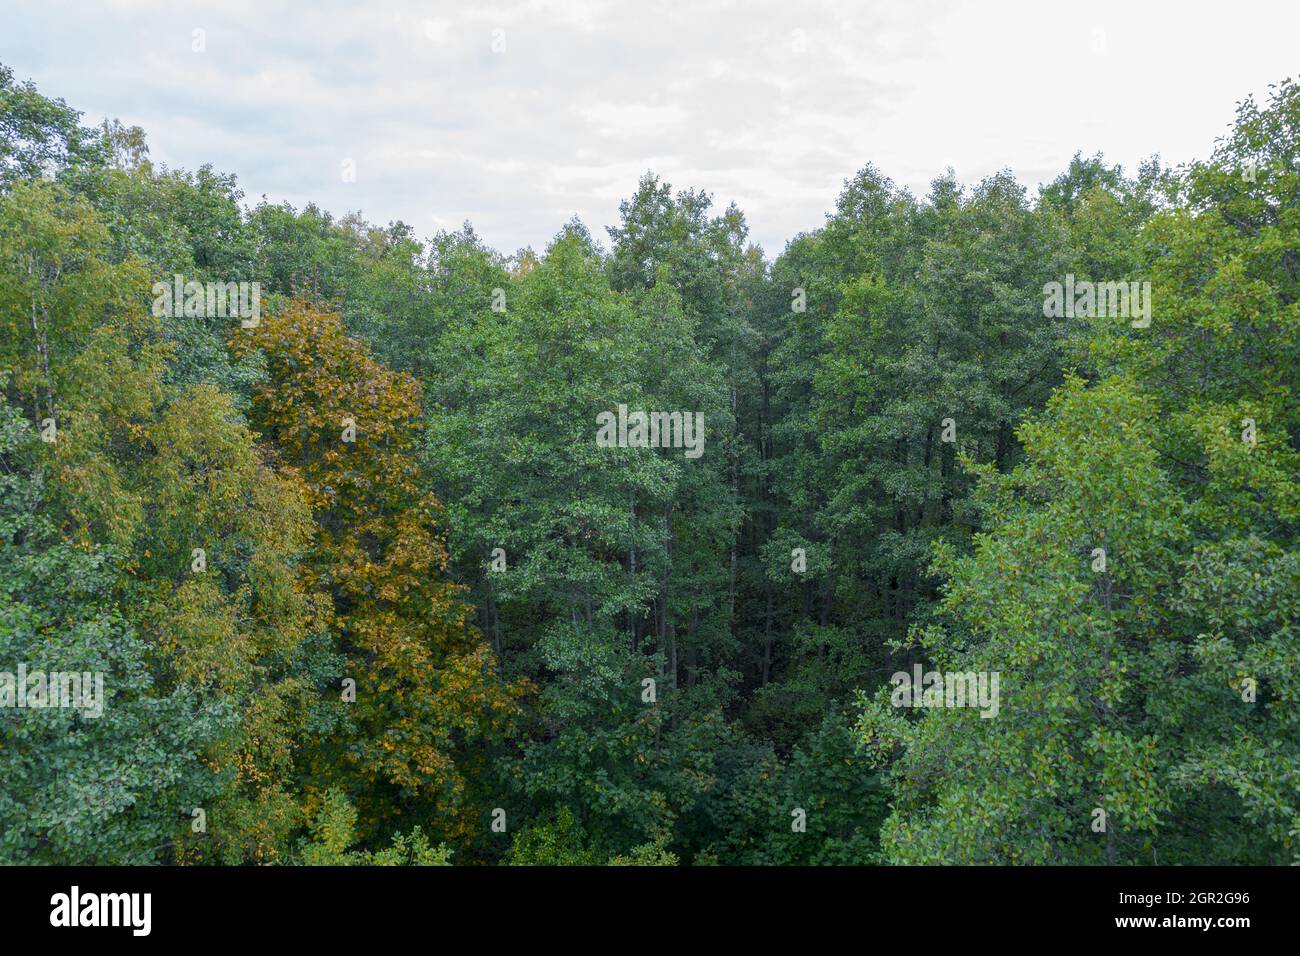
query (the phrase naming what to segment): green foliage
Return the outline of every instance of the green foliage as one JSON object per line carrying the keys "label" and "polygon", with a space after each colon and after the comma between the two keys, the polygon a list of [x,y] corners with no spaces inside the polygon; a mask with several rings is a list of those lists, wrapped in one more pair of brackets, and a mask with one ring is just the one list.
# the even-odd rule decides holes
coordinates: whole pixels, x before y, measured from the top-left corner
{"label": "green foliage", "polygon": [[200,751],[229,733],[238,715],[187,687],[163,693],[149,672],[147,647],[113,600],[113,584],[119,565],[109,551],[76,549],[60,540],[53,517],[33,430],[10,405],[0,400],[0,663],[0,669],[15,677],[20,663],[30,673],[72,672],[100,677],[103,692],[94,709],[0,707],[0,862],[7,863],[146,864],[188,824],[188,808],[209,802],[219,784],[199,760]]}
{"label": "green foliage", "polygon": [[339,790],[331,790],[326,793],[310,827],[310,838],[301,844],[296,862],[308,866],[451,866],[452,850],[444,844],[433,847],[418,826],[407,833],[394,835],[389,846],[380,850],[349,849],[356,841],[357,812]]}
{"label": "green foliage", "polygon": [[[102,671],[106,710],[0,708],[0,862],[435,865],[509,865],[832,865],[862,863],[1284,863],[1298,860],[1300,560],[1299,86],[1286,80],[1261,107],[1248,99],[1208,160],[1174,171],[1148,160],[1133,174],[1082,153],[1033,197],[1005,170],[966,189],[949,171],[918,198],[868,165],[848,180],[823,226],[797,236],[771,262],[748,239],[743,213],[646,173],[601,246],[576,218],[541,253],[498,254],[468,224],[422,242],[410,226],[262,201],[250,209],[234,176],[154,167],[144,131],[109,119],[97,129],[0,68],[0,667]],[[882,677],[913,668],[999,673],[999,710],[895,707]],[[1044,286],[1075,280],[1151,282],[1154,319],[1044,317]],[[185,281],[261,283],[262,321],[154,313],[153,285]],[[598,417],[622,408],[702,417],[703,450],[598,445]],[[510,837],[490,828],[496,807],[506,810]]]}
{"label": "green foliage", "polygon": [[[886,852],[896,862],[1284,863],[1294,860],[1300,747],[1295,704],[1300,646],[1294,624],[1300,480],[1297,355],[1295,130],[1300,126],[1300,88],[1286,82],[1264,112],[1248,101],[1210,163],[1193,165],[1177,185],[1182,204],[1154,215],[1142,229],[1156,307],[1148,330],[1117,319],[1097,319],[1087,353],[1095,382],[1071,378],[1021,434],[1027,461],[1007,475],[979,466],[985,527],[971,556],[940,547],[936,567],[947,579],[941,620],[912,635],[934,660],[956,670],[1001,671],[1003,699],[998,719],[984,721],[974,711],[933,709],[914,722],[891,709],[884,691],[866,707],[860,731],[869,752],[889,765],[896,806],[881,835]],[[1252,180],[1242,169],[1252,160],[1268,171]],[[1105,548],[1105,566],[1088,558]],[[1104,810],[1105,829],[1090,825]]]}
{"label": "green foliage", "polygon": [[588,837],[579,827],[572,812],[566,807],[560,806],[550,819],[534,823],[517,832],[512,838],[511,847],[503,862],[513,866],[557,866],[566,865],[587,866],[600,865],[603,861],[600,854],[587,847]]}
{"label": "green foliage", "polygon": [[0,190],[7,189],[19,179],[35,180],[50,172],[80,171],[104,162],[106,158],[101,139],[91,130],[80,126],[80,112],[71,109],[61,100],[50,100],[39,93],[31,82],[15,83],[12,68],[0,64]]}

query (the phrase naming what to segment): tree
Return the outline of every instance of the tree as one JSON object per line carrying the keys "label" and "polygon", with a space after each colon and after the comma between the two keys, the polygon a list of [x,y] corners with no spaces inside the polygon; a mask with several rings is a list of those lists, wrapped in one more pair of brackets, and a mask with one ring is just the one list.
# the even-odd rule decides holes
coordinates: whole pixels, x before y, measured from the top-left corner
{"label": "tree", "polygon": [[[996,720],[966,710],[933,709],[911,722],[880,697],[865,711],[863,741],[882,758],[900,748],[891,770],[896,807],[882,835],[887,853],[897,862],[1281,863],[1293,858],[1300,804],[1296,801],[1298,636],[1294,626],[1300,475],[1298,402],[1295,130],[1300,127],[1300,89],[1288,82],[1276,89],[1267,110],[1247,101],[1210,162],[1193,164],[1177,184],[1178,204],[1151,217],[1140,236],[1155,302],[1149,327],[1120,316],[1094,320],[1087,351],[1093,383],[1072,377],[1052,399],[1045,414],[1020,430],[1027,460],[1007,476],[979,467],[986,531],[969,557],[941,548],[936,566],[948,578],[941,621],[913,635],[936,661],[954,670],[1000,671],[1003,700]],[[1267,176],[1242,175],[1248,160],[1268,170]]]}
{"label": "tree", "polygon": [[6,189],[20,179],[34,179],[68,170],[78,172],[104,162],[103,143],[96,131],[80,126],[81,113],[68,107],[61,99],[51,100],[41,95],[30,81],[21,84],[14,81],[12,69],[0,63],[0,190]]}
{"label": "tree", "polygon": [[465,777],[474,757],[468,743],[506,732],[524,687],[499,680],[495,659],[467,620],[470,609],[459,600],[459,588],[440,577],[447,561],[438,501],[421,489],[414,449],[422,425],[418,385],[410,376],[388,370],[374,360],[362,343],[345,335],[339,314],[298,298],[251,330],[236,329],[232,345],[238,354],[256,348],[265,356],[268,377],[254,392],[253,415],[256,426],[305,485],[317,532],[306,568],[310,582],[331,596],[332,623],[345,659],[344,678],[355,682],[355,700],[332,733],[321,737],[311,759],[313,780],[344,788],[364,814],[364,839],[376,826],[404,812],[447,837],[464,837],[477,820],[465,801]]}
{"label": "tree", "polygon": [[86,707],[18,708],[11,699],[0,710],[0,769],[6,782],[0,797],[0,860],[7,864],[147,864],[190,823],[187,809],[207,803],[217,788],[200,758],[203,751],[230,733],[239,715],[191,688],[159,689],[149,669],[149,649],[113,599],[121,562],[108,550],[75,548],[60,540],[34,429],[0,396],[0,656],[10,681],[19,677],[8,668],[23,664],[29,676],[75,672],[89,696]]}
{"label": "tree", "polygon": [[[171,858],[274,859],[285,850],[289,834],[301,821],[296,796],[289,791],[296,742],[310,712],[302,699],[308,688],[295,657],[319,615],[295,568],[311,530],[305,490],[292,475],[277,475],[268,467],[228,396],[209,385],[169,386],[165,380],[170,347],[147,307],[149,285],[138,261],[106,262],[107,234],[86,202],[54,184],[19,184],[0,203],[0,320],[7,331],[2,344],[16,372],[8,391],[13,400],[27,400],[43,438],[40,460],[53,528],[80,551],[104,550],[115,556],[112,595],[144,648],[155,697],[192,693],[199,707],[216,708],[230,719],[223,733],[202,738],[201,758],[210,784],[172,812],[211,814],[211,827],[158,842],[154,851]],[[156,732],[190,740],[178,727]]]}

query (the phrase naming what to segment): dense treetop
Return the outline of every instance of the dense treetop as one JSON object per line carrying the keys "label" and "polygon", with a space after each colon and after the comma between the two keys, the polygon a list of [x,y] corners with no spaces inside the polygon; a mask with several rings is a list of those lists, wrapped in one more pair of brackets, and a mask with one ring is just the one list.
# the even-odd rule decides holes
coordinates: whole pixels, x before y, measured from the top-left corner
{"label": "dense treetop", "polygon": [[[495,252],[469,226],[421,241],[409,226],[245,200],[233,176],[154,165],[143,131],[109,121],[96,129],[0,65],[0,863],[608,864],[981,863],[1293,863],[1300,852],[1300,86],[1283,81],[1264,105],[1247,101],[1206,160],[1173,170],[1152,159],[1133,174],[1084,155],[1033,195],[1006,171],[966,187],[949,170],[918,198],[869,165],[847,181],[824,225],[794,237],[773,260],[748,242],[744,213],[646,173],[602,242],[575,219],[542,251]],[[103,675],[103,710],[16,705],[17,668]],[[900,702],[898,674],[996,676],[997,708]],[[698,421],[699,456],[636,430],[643,413],[661,438]],[[1087,292],[1093,308],[1045,309],[1052,283]],[[623,416],[619,442],[597,440],[601,415]]]}

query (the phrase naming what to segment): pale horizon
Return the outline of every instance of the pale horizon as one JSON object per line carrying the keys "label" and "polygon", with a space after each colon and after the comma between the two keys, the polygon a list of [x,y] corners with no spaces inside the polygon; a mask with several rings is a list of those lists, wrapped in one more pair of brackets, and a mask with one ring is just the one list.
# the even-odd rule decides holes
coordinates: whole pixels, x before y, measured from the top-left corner
{"label": "pale horizon", "polygon": [[[920,198],[949,167],[965,186],[1009,169],[1031,194],[1065,170],[1074,153],[1099,154],[1130,172],[1152,155],[1171,166],[1206,157],[1247,95],[1264,102],[1269,86],[1294,73],[1299,7],[1264,3],[1237,3],[1226,18],[1222,6],[1095,4],[1085,13],[1016,2],[994,9],[947,1],[880,11],[827,2],[789,10],[774,4],[746,7],[742,18],[731,3],[655,4],[630,10],[603,2],[531,2],[461,9],[434,3],[336,5],[304,15],[283,4],[240,2],[221,5],[112,0],[91,11],[63,2],[21,3],[8,15],[0,59],[46,94],[84,111],[87,125],[111,118],[144,128],[154,163],[194,170],[204,164],[236,176],[247,203],[314,203],[338,218],[356,210],[373,223],[407,222],[421,240],[469,221],[484,241],[506,255],[527,246],[539,251],[576,214],[602,244],[643,173],[712,194],[717,211],[735,202],[769,260],[796,234],[821,227],[845,180],[869,163]],[[350,159],[356,182],[342,179]],[[1213,15],[1214,31],[1197,26]]]}

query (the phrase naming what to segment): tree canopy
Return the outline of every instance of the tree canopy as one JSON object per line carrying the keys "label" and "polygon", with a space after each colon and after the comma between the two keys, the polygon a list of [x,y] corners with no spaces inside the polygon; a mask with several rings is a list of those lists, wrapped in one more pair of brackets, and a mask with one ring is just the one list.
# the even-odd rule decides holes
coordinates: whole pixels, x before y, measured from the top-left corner
{"label": "tree canopy", "polygon": [[[1262,105],[1248,99],[1206,159],[1173,170],[1152,159],[1131,172],[1084,154],[1033,193],[1007,169],[967,186],[949,169],[918,197],[869,164],[847,180],[824,224],[794,237],[773,258],[751,243],[742,211],[646,172],[603,238],[573,219],[542,250],[499,254],[468,224],[421,239],[409,225],[262,201],[250,207],[233,175],[167,168],[151,159],[145,131],[108,120],[99,127],[0,70],[0,862],[361,865],[1048,864],[1291,864],[1300,852],[1300,86],[1284,80]],[[17,704],[22,673],[98,675],[99,704]],[[1068,309],[1048,308],[1054,285],[1069,290]]]}

